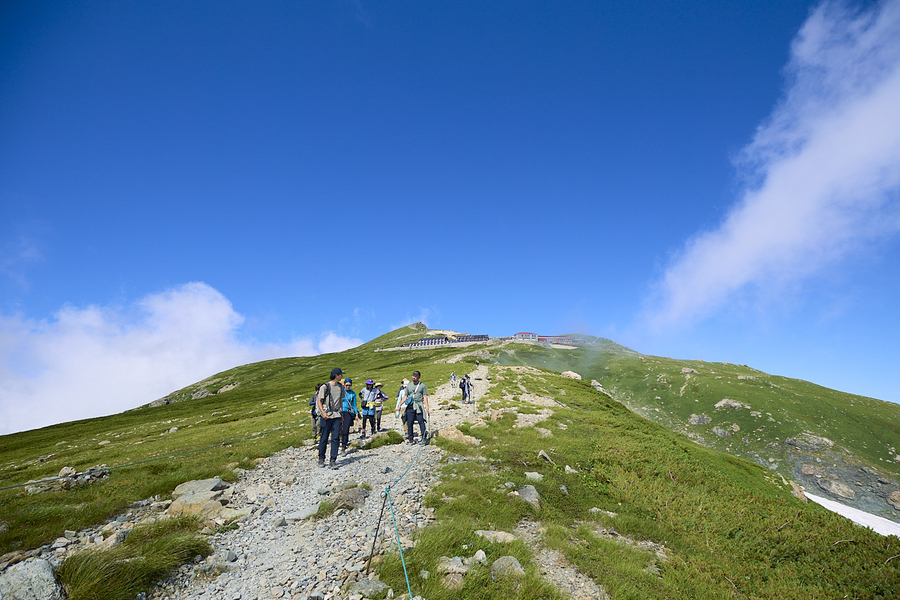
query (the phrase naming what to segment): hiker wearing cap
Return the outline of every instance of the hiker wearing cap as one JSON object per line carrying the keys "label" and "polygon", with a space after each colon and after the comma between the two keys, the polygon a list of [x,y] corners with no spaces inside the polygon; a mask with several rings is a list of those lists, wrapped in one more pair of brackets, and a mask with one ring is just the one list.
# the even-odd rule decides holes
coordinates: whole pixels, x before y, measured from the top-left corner
{"label": "hiker wearing cap", "polygon": [[375,407],[375,415],[377,431],[382,431],[381,422],[384,402],[388,400],[388,396],[382,390],[383,385],[381,382],[377,382],[374,387],[376,388]]}
{"label": "hiker wearing cap", "polygon": [[[411,382],[406,385],[406,394],[403,402],[406,412],[406,420],[408,439],[409,443],[414,444],[415,440],[413,432],[413,425],[414,421],[418,421],[423,444],[425,442],[427,435],[425,420],[430,413],[428,398],[427,386],[419,380],[421,376],[420,371],[413,371]],[[400,408],[398,401],[398,409]]]}
{"label": "hiker wearing cap", "polygon": [[376,432],[375,423],[375,413],[376,415],[375,403],[379,390],[375,389],[375,382],[372,378],[366,380],[366,387],[360,393],[360,406],[362,418],[362,434],[360,439],[366,439],[366,427],[367,423],[371,423],[372,436]]}
{"label": "hiker wearing cap", "polygon": [[357,405],[357,395],[352,389],[352,379],[347,377],[344,381],[344,394],[342,406],[342,424],[341,435],[342,451],[346,453],[349,443],[349,433],[351,427],[359,417],[359,413]]}
{"label": "hiker wearing cap", "polygon": [[401,386],[398,391],[396,398],[395,417],[400,418],[401,420],[401,431],[405,428],[406,422],[405,402],[407,393],[407,385],[409,384],[409,380],[405,379],[401,382]]}
{"label": "hiker wearing cap", "polygon": [[337,468],[336,461],[338,451],[342,414],[342,405],[344,397],[344,387],[341,382],[342,370],[338,368],[334,368],[331,373],[330,383],[322,384],[318,391],[316,399],[316,407],[321,426],[321,436],[319,440],[318,457],[318,467],[325,467],[326,446],[330,435],[331,439],[330,462],[331,468]]}

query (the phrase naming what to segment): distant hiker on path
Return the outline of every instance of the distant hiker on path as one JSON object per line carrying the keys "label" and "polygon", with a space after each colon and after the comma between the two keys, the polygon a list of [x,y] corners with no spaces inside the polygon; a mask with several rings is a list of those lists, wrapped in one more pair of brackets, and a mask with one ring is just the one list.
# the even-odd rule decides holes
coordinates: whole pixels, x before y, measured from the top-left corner
{"label": "distant hiker on path", "polygon": [[375,415],[376,411],[375,402],[380,391],[376,389],[374,380],[370,378],[366,380],[366,387],[360,393],[360,406],[362,418],[362,434],[360,439],[366,439],[366,428],[367,422],[371,424],[372,435],[376,433],[375,422]]}
{"label": "distant hiker on path", "polygon": [[342,419],[341,440],[343,453],[347,451],[349,443],[349,436],[350,428],[358,418],[359,413],[357,405],[357,397],[355,391],[352,390],[352,379],[347,377],[344,381],[344,392],[341,415]]}
{"label": "distant hiker on path", "polygon": [[459,386],[462,392],[462,402],[465,404],[469,403],[471,396],[471,382],[468,375],[464,376],[466,377],[462,377]]}
{"label": "distant hiker on path", "polygon": [[331,373],[331,381],[320,386],[317,396],[316,408],[321,421],[321,436],[319,442],[319,454],[318,467],[324,467],[326,448],[329,437],[331,435],[330,468],[337,468],[336,461],[338,453],[339,440],[342,412],[342,406],[344,398],[344,387],[341,382],[342,369],[334,368]]}
{"label": "distant hiker on path", "polygon": [[[412,379],[406,386],[406,393],[403,403],[406,413],[406,421],[409,444],[415,443],[413,428],[414,421],[418,421],[423,443],[426,439],[427,432],[425,421],[426,415],[430,415],[427,386],[418,379],[422,376],[419,371],[414,371],[412,375]],[[398,411],[400,408],[400,403],[398,400]]]}

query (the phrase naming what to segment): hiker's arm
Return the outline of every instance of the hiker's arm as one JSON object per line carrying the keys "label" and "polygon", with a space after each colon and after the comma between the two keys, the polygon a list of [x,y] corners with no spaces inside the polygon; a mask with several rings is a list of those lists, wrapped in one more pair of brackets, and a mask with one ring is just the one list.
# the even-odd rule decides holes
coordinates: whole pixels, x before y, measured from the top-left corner
{"label": "hiker's arm", "polygon": [[423,395],[424,404],[426,411],[426,413],[430,414],[429,399],[428,393]]}

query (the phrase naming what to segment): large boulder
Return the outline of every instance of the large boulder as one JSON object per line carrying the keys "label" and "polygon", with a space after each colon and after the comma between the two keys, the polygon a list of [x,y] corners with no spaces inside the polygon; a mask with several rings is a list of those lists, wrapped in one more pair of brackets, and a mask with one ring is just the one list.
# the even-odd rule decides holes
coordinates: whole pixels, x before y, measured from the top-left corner
{"label": "large boulder", "polygon": [[340,509],[350,510],[351,509],[360,509],[364,506],[366,499],[370,494],[369,490],[359,487],[356,487],[344,490],[335,493],[330,499],[335,510]]}
{"label": "large boulder", "polygon": [[47,560],[37,559],[15,564],[0,575],[0,597],[4,600],[60,600],[64,597],[62,588],[57,582],[51,565]]}
{"label": "large boulder", "polygon": [[229,485],[224,483],[219,477],[208,479],[185,482],[176,487],[172,494],[173,501],[166,511],[170,516],[189,515],[197,515],[206,519],[234,518],[233,511],[229,508],[227,517],[222,511],[229,502],[226,491],[230,492]]}
{"label": "large boulder", "polygon": [[583,379],[581,375],[573,371],[566,371],[561,373],[561,376],[568,378],[579,380]]}

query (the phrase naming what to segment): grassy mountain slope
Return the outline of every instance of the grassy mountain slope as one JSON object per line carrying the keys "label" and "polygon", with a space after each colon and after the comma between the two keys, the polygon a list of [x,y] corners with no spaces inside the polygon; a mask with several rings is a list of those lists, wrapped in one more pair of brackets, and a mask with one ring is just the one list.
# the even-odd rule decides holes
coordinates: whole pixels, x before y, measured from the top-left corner
{"label": "grassy mountain slope", "polygon": [[[533,414],[524,395],[535,394],[562,402],[544,426],[554,433],[549,439],[532,427],[515,428],[515,412],[508,412],[478,428],[462,426],[463,431],[483,441],[477,449],[439,440],[448,451],[480,459],[446,465],[444,482],[429,498],[439,520],[425,531],[410,560],[428,566],[434,554],[452,556],[479,529],[511,529],[522,519],[539,520],[546,529],[544,540],[619,598],[724,597],[783,598],[893,597],[900,580],[900,539],[883,538],[813,504],[803,504],[790,494],[790,486],[766,468],[697,444],[685,436],[644,419],[585,382],[562,378],[548,370],[499,376],[483,406]],[[469,371],[476,355],[507,363],[542,363],[553,371],[571,367],[587,376],[593,360],[605,386],[619,396],[671,398],[682,387],[659,377],[681,375],[678,361],[666,362],[668,371],[624,348],[603,344],[594,354],[583,349],[548,351],[538,346],[489,344],[468,347],[376,352],[424,335],[422,329],[411,325],[351,350],[331,355],[265,361],[225,371],[170,395],[170,404],[0,437],[0,488],[55,474],[65,465],[83,469],[101,463],[114,467],[107,480],[67,491],[28,494],[23,486],[0,491],[0,553],[46,544],[64,531],[101,522],[139,499],[166,494],[183,481],[217,475],[234,480],[236,467],[251,468],[253,460],[310,438],[307,399],[333,366],[340,366],[358,381],[371,377],[384,382],[390,394],[413,369],[421,369],[426,382],[446,381],[450,374]],[[525,471],[540,471],[545,479],[535,484],[543,499],[540,511],[509,500],[504,483],[525,484]],[[646,572],[644,554],[618,543],[619,535],[668,547],[671,559]],[[504,590],[485,579],[474,598],[545,597],[540,590]],[[396,558],[388,556],[381,567],[386,582],[398,579]],[[518,542],[507,549],[527,563],[534,550]],[[557,464],[550,465],[537,458],[538,449],[546,450]],[[459,597],[431,588],[428,598]],[[617,517],[597,517],[591,507],[617,513]]]}
{"label": "grassy mountain slope", "polygon": [[[752,460],[802,484],[812,491],[884,517],[900,521],[900,513],[887,502],[891,493],[900,489],[900,456],[900,405],[836,391],[804,381],[767,374],[746,366],[645,356],[595,337],[596,342],[576,350],[560,350],[532,344],[509,344],[491,350],[491,359],[506,364],[528,364],[560,371],[574,370],[588,380],[595,379],[615,398],[642,416],[713,448]],[[733,400],[740,408],[715,408],[724,399]]]}

